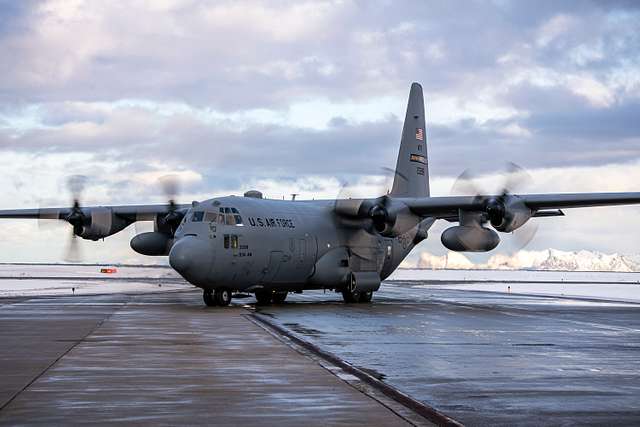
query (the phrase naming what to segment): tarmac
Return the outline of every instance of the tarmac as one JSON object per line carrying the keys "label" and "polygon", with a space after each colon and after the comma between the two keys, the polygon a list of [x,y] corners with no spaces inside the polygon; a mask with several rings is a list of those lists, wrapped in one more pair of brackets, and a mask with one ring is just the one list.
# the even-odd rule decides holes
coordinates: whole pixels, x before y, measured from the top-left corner
{"label": "tarmac", "polygon": [[324,425],[379,425],[398,426],[426,424],[424,420],[411,422],[341,378],[346,376],[288,345],[247,317],[248,310],[239,306],[216,309],[204,308],[198,291],[133,295],[106,295],[2,300],[0,310],[0,425],[52,425],[117,423],[167,425]]}
{"label": "tarmac", "polygon": [[108,424],[113,423],[168,425],[427,425],[434,423],[477,425],[640,425],[640,304],[636,301],[613,301],[569,295],[551,296],[445,288],[420,282],[386,282],[371,304],[344,304],[339,294],[315,292],[289,296],[286,304],[258,307],[253,298],[235,299],[230,308],[205,308],[199,290],[191,288],[161,289],[145,293],[0,298],[0,425]]}

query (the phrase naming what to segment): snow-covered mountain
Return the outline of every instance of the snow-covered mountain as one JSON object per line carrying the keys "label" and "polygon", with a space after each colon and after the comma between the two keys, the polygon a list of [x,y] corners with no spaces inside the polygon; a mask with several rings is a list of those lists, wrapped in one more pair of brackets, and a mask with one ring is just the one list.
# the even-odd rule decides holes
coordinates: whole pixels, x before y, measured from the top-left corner
{"label": "snow-covered mountain", "polygon": [[586,251],[568,252],[552,249],[538,251],[520,251],[513,255],[498,254],[493,256],[484,264],[476,264],[460,253],[450,252],[443,256],[436,256],[426,252],[421,253],[417,263],[411,263],[403,264],[402,267],[411,268],[441,269],[498,269],[515,270],[522,269],[568,271],[605,271],[628,272],[640,272],[640,256],[633,256],[617,254],[608,254]]}

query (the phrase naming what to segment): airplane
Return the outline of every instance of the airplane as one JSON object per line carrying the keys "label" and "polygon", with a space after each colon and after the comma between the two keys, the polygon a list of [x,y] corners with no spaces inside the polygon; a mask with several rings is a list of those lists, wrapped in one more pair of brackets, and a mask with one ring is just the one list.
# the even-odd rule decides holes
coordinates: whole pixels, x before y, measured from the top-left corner
{"label": "airplane", "polygon": [[435,197],[430,195],[424,101],[421,84],[412,83],[391,192],[376,198],[321,200],[268,200],[257,190],[248,191],[242,196],[217,197],[189,204],[176,204],[172,198],[168,204],[82,207],[77,196],[71,208],[0,210],[0,218],[40,218],[64,220],[73,226],[73,236],[89,240],[99,240],[117,233],[137,221],[154,221],[154,231],[138,234],[130,242],[131,248],[141,254],[151,256],[168,256],[171,267],[190,283],[202,289],[206,306],[226,306],[231,302],[233,293],[254,294],[258,304],[283,303],[289,293],[315,289],[341,292],[345,303],[369,303],[383,281],[395,270],[417,244],[427,238],[430,227],[439,219],[458,224],[446,229],[441,236],[441,243],[451,251],[487,252],[495,248],[500,241],[499,233],[511,233],[533,218],[565,215],[562,209],[640,203],[640,192],[612,193],[515,194],[505,189],[501,194]]}

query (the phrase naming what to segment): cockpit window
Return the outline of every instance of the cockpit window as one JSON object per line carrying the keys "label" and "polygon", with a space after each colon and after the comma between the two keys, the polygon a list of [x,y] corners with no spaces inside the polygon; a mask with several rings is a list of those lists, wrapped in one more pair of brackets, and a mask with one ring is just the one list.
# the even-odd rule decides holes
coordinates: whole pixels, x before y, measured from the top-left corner
{"label": "cockpit window", "polygon": [[236,225],[243,225],[242,217],[239,215],[239,211],[235,208],[231,208],[231,212],[232,212],[235,224]]}
{"label": "cockpit window", "polygon": [[192,215],[192,222],[202,222],[204,217],[204,211],[194,211]]}
{"label": "cockpit window", "polygon": [[243,226],[243,221],[241,216],[236,208],[224,207],[220,207],[219,212],[217,216],[217,222],[220,224],[232,225],[236,225]]}

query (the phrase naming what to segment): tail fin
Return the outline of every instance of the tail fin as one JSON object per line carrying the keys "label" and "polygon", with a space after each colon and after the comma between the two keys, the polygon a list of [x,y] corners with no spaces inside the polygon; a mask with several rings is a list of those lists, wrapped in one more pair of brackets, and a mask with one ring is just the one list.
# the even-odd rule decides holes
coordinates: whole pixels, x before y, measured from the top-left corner
{"label": "tail fin", "polygon": [[391,195],[397,197],[428,197],[430,193],[429,188],[429,177],[427,159],[427,141],[425,125],[425,112],[422,87],[417,83],[413,83],[411,87],[399,152]]}

